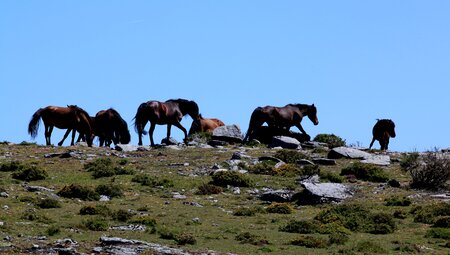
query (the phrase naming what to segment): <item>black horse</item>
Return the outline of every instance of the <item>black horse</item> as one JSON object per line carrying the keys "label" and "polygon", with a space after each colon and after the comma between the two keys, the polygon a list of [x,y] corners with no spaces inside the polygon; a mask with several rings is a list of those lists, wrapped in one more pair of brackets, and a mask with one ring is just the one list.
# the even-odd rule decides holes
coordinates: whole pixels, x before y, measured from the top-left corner
{"label": "black horse", "polygon": [[139,140],[138,144],[142,146],[142,134],[147,134],[144,130],[146,123],[150,121],[150,140],[151,146],[154,146],[153,134],[156,124],[161,125],[167,125],[167,138],[169,140],[172,124],[182,130],[185,136],[184,141],[187,142],[187,130],[179,123],[186,114],[190,115],[193,120],[197,119],[199,114],[199,108],[196,102],[183,99],[172,99],[165,102],[153,101],[149,101],[141,104],[138,108],[134,119],[135,121],[135,129],[138,134]]}
{"label": "black horse", "polygon": [[121,143],[122,144],[127,144],[130,142],[131,138],[127,123],[126,122],[115,109],[111,108],[109,109],[100,111],[96,114],[94,122],[95,123],[94,127],[95,133],[99,138],[100,147],[105,146],[109,147],[112,142],[115,144]]}
{"label": "black horse", "polygon": [[251,139],[252,135],[263,123],[267,123],[269,127],[278,128],[289,130],[291,126],[296,126],[303,134],[307,135],[306,131],[305,131],[301,125],[301,122],[304,116],[308,116],[309,119],[317,126],[319,122],[317,116],[317,110],[314,104],[310,105],[302,104],[289,104],[283,107],[268,106],[262,107],[257,107],[253,112],[251,116],[248,130],[244,139],[244,142]]}
{"label": "black horse", "polygon": [[392,120],[388,119],[377,119],[377,123],[374,126],[372,131],[373,135],[373,138],[370,144],[369,148],[370,150],[375,140],[378,140],[380,144],[381,148],[379,149],[383,150],[387,150],[388,148],[389,141],[390,137],[394,138],[396,137],[395,128],[395,124]]}

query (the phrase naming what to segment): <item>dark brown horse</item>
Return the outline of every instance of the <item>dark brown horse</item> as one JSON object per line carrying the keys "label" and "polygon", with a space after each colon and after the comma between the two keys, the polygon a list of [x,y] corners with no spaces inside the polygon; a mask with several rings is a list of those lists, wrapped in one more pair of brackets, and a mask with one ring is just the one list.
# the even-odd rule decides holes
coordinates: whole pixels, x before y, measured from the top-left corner
{"label": "dark brown horse", "polygon": [[117,111],[112,108],[100,111],[96,115],[94,120],[95,126],[94,125],[95,135],[99,137],[99,144],[101,148],[105,144],[108,148],[113,141],[115,145],[116,144],[120,143],[123,144],[127,144],[130,142],[131,138],[127,123],[120,115]]}
{"label": "dark brown horse", "polygon": [[296,126],[303,134],[307,135],[301,124],[303,117],[306,116],[317,126],[319,122],[317,116],[317,110],[314,104],[310,105],[302,104],[289,104],[283,107],[268,106],[262,107],[257,107],[253,112],[251,116],[248,130],[244,139],[244,142],[251,138],[254,131],[258,128],[265,123],[267,123],[269,127],[283,128],[289,130],[291,126]]}
{"label": "dark brown horse", "polygon": [[394,138],[396,137],[395,128],[395,124],[392,120],[388,119],[377,119],[377,123],[374,126],[372,131],[373,135],[373,138],[370,144],[369,148],[370,150],[375,140],[378,140],[381,147],[380,149],[383,150],[387,150],[388,148],[389,141],[390,137]]}
{"label": "dark brown horse", "polygon": [[174,125],[183,131],[185,136],[185,143],[187,140],[187,130],[179,123],[186,114],[189,114],[193,120],[197,119],[199,114],[199,108],[196,102],[183,99],[172,99],[165,102],[153,101],[149,101],[141,104],[138,108],[135,118],[135,129],[138,134],[139,140],[138,144],[142,146],[142,134],[146,133],[144,130],[146,123],[150,121],[150,140],[151,146],[154,146],[153,134],[156,124],[161,125],[167,125],[167,139],[169,139],[171,131],[171,126]]}
{"label": "dark brown horse", "polygon": [[203,118],[201,114],[199,114],[198,118],[193,120],[191,127],[189,131],[188,135],[191,135],[195,133],[203,132],[207,132],[212,133],[212,131],[216,128],[220,126],[224,126],[225,124],[220,120],[216,118]]}
{"label": "dark brown horse", "polygon": [[51,145],[50,137],[54,127],[67,130],[62,140],[58,144],[60,147],[69,134],[72,130],[72,136],[71,145],[74,145],[75,131],[77,131],[87,136],[87,142],[88,146],[92,146],[93,134],[93,130],[90,121],[90,117],[86,111],[75,105],[70,105],[67,107],[50,106],[38,109],[33,115],[28,127],[28,132],[32,138],[36,138],[39,125],[39,120],[42,118],[45,128],[46,145]]}

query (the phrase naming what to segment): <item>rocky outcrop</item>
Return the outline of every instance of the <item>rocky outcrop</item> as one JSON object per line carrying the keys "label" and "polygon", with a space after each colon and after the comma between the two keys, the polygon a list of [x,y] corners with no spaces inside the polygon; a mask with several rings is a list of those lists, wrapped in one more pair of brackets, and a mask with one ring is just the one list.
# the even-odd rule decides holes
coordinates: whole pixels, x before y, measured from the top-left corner
{"label": "rocky outcrop", "polygon": [[300,142],[296,139],[291,137],[283,136],[274,136],[276,137],[272,137],[272,140],[269,146],[270,148],[280,147],[288,149],[301,149],[301,147]]}
{"label": "rocky outcrop", "polygon": [[218,127],[213,130],[212,139],[215,140],[222,141],[230,143],[242,143],[243,139],[243,136],[240,129],[238,125],[225,125],[227,126],[222,126]]}

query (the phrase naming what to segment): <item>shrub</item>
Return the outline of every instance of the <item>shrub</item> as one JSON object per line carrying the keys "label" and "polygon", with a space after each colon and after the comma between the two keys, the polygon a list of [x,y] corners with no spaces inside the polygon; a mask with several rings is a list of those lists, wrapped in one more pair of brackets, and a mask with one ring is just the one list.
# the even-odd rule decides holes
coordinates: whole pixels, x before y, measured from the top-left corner
{"label": "shrub", "polygon": [[228,185],[238,187],[248,187],[252,186],[252,182],[251,181],[248,177],[241,173],[234,171],[220,171],[215,173],[212,177],[213,181],[210,183],[218,186],[225,187]]}
{"label": "shrub", "polygon": [[156,227],[156,220],[153,218],[149,216],[138,216],[138,217],[130,219],[128,222],[134,224],[140,224],[145,225],[149,227]]}
{"label": "shrub", "polygon": [[436,220],[432,227],[437,228],[450,228],[450,216],[444,216],[446,217],[441,217]]}
{"label": "shrub", "polygon": [[410,199],[406,197],[393,197],[385,199],[385,205],[388,206],[407,206],[411,205],[412,202],[411,199]]}
{"label": "shrub", "polygon": [[400,165],[403,170],[408,171],[419,166],[419,153],[415,152],[413,153],[403,153],[401,156],[400,161]]}
{"label": "shrub", "polygon": [[282,149],[283,150],[279,150],[275,153],[274,157],[279,159],[286,163],[296,164],[298,160],[303,159],[308,159],[310,160],[311,158],[305,154],[301,152],[296,150]]}
{"label": "shrub", "polygon": [[174,240],[175,240],[177,235],[176,231],[172,231],[166,228],[161,228],[163,229],[159,229],[158,232],[159,234],[161,239]]}
{"label": "shrub", "polygon": [[341,176],[335,173],[328,171],[320,171],[319,174],[320,180],[324,182],[327,181],[334,183],[342,183],[344,180],[345,179]]}
{"label": "shrub", "polygon": [[235,240],[240,242],[242,244],[246,244],[246,243],[250,244],[255,245],[269,244],[268,240],[262,239],[258,236],[250,233],[251,232],[244,232],[235,236]]}
{"label": "shrub", "polygon": [[303,176],[303,169],[299,166],[295,164],[288,163],[288,164],[281,165],[280,167],[272,169],[272,174],[275,175],[289,177],[299,176]]}
{"label": "shrub", "polygon": [[394,218],[401,219],[406,219],[407,217],[407,213],[401,210],[396,210],[395,212],[394,210],[393,216]]}
{"label": "shrub", "polygon": [[258,162],[258,163],[254,165],[249,167],[248,171],[254,174],[273,175],[274,173],[274,166],[277,164],[273,161],[265,160],[267,161]]}
{"label": "shrub", "polygon": [[320,237],[308,236],[300,236],[296,239],[289,242],[293,245],[302,246],[309,248],[326,248],[328,243],[326,239]]}
{"label": "shrub", "polygon": [[17,161],[13,161],[9,162],[5,162],[0,164],[0,172],[12,172],[20,170],[21,170],[26,166],[21,163]]}
{"label": "shrub", "polygon": [[116,175],[127,175],[134,174],[134,170],[123,166],[128,162],[126,161],[121,161],[118,163],[122,166],[115,166],[113,162],[110,158],[98,158],[84,165],[84,169],[89,172],[92,172],[92,176],[95,178],[108,177]]}
{"label": "shrub", "polygon": [[128,211],[123,209],[120,209],[113,213],[113,219],[118,221],[125,222],[131,219],[134,215],[134,214]]}
{"label": "shrub", "polygon": [[98,194],[108,196],[112,198],[113,197],[121,197],[123,196],[123,192],[121,186],[119,185],[114,184],[110,183],[111,184],[102,184],[98,186],[97,187],[95,190]]}
{"label": "shrub", "polygon": [[181,233],[177,235],[176,234],[175,240],[178,245],[184,245],[189,244],[193,245],[197,242],[195,238],[195,236],[190,233]]}
{"label": "shrub", "polygon": [[173,187],[174,185],[172,180],[167,179],[163,178],[164,179],[157,179],[151,176],[144,174],[138,174],[133,177],[131,181],[139,183],[144,186],[157,187],[161,186],[166,187]]}
{"label": "shrub", "polygon": [[428,230],[425,236],[425,237],[430,238],[436,238],[450,240],[450,229],[446,228],[433,228],[429,230]]}
{"label": "shrub", "polygon": [[329,236],[329,242],[330,246],[332,244],[342,245],[346,243],[349,239],[349,235],[342,233],[331,233]]}
{"label": "shrub", "polygon": [[112,213],[111,209],[104,205],[96,205],[95,207],[93,206],[87,205],[89,206],[83,206],[80,210],[80,215],[97,215],[106,216],[110,216]]}
{"label": "shrub", "polygon": [[440,203],[432,204],[425,206],[417,206],[412,209],[410,213],[414,215],[414,222],[418,222],[428,224],[434,224],[438,216],[450,216],[450,204],[443,202]]}
{"label": "shrub", "polygon": [[392,215],[391,215],[384,213],[378,213],[371,215],[371,221],[372,223],[369,228],[367,232],[374,234],[384,234],[393,233],[395,229],[395,223]]}
{"label": "shrub", "polygon": [[377,182],[385,182],[389,180],[388,176],[387,175],[382,168],[379,167],[372,164],[366,164],[358,162],[357,163],[353,163],[350,165],[346,167],[341,170],[341,175],[352,175],[356,176],[357,179],[368,181]]}
{"label": "shrub", "polygon": [[433,190],[438,189],[445,186],[446,182],[450,179],[450,159],[436,152],[429,152],[423,157],[424,164],[417,165],[416,167],[410,169],[410,174],[412,179],[411,186],[413,188],[429,189]]}
{"label": "shrub", "polygon": [[55,199],[50,198],[46,198],[41,200],[37,203],[37,206],[44,209],[55,208],[61,208],[61,205],[59,201]]}
{"label": "shrub", "polygon": [[223,188],[215,185],[209,184],[203,184],[198,187],[198,191],[196,193],[200,195],[204,195],[219,194],[222,192],[223,192]]}
{"label": "shrub", "polygon": [[273,203],[266,208],[267,213],[288,214],[292,214],[294,211],[294,210],[290,204],[284,203]]}
{"label": "shrub", "polygon": [[265,211],[260,207],[253,207],[251,208],[239,208],[232,214],[235,216],[253,216],[257,213],[264,213]]}
{"label": "shrub", "polygon": [[280,231],[284,232],[293,233],[306,234],[319,233],[320,231],[319,227],[320,223],[316,221],[310,220],[292,220],[284,226],[280,227]]}
{"label": "shrub", "polygon": [[12,178],[24,181],[28,181],[45,180],[48,175],[44,169],[41,169],[36,166],[32,165],[30,166],[24,165],[26,166],[23,166],[18,170],[12,173]]}
{"label": "shrub", "polygon": [[345,140],[333,134],[319,134],[312,140],[318,142],[327,143],[329,148],[333,148],[338,147],[345,146],[346,144]]}
{"label": "shrub", "polygon": [[66,186],[57,193],[60,196],[67,198],[78,198],[83,200],[94,201],[99,200],[100,196],[98,193],[91,189],[91,188],[75,184],[71,184],[70,186]]}
{"label": "shrub", "polygon": [[355,251],[360,252],[364,252],[364,254],[377,253],[381,253],[385,254],[386,253],[385,249],[377,243],[369,241],[359,241],[354,248]]}
{"label": "shrub", "polygon": [[60,233],[60,228],[56,226],[50,226],[46,231],[46,232],[49,236],[53,236],[59,233]]}
{"label": "shrub", "polygon": [[83,222],[83,225],[88,229],[94,231],[104,231],[108,230],[109,225],[107,221],[105,219],[101,218],[91,218],[93,219],[88,219]]}

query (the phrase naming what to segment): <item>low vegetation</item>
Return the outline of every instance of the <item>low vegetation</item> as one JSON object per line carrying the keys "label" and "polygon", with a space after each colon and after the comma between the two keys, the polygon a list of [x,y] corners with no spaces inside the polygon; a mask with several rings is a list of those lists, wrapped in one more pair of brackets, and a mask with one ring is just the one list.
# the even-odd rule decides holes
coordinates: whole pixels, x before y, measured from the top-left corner
{"label": "low vegetation", "polygon": [[329,148],[333,148],[338,147],[345,146],[346,144],[345,140],[340,137],[333,134],[319,134],[312,140],[318,142],[325,143],[327,144]]}

